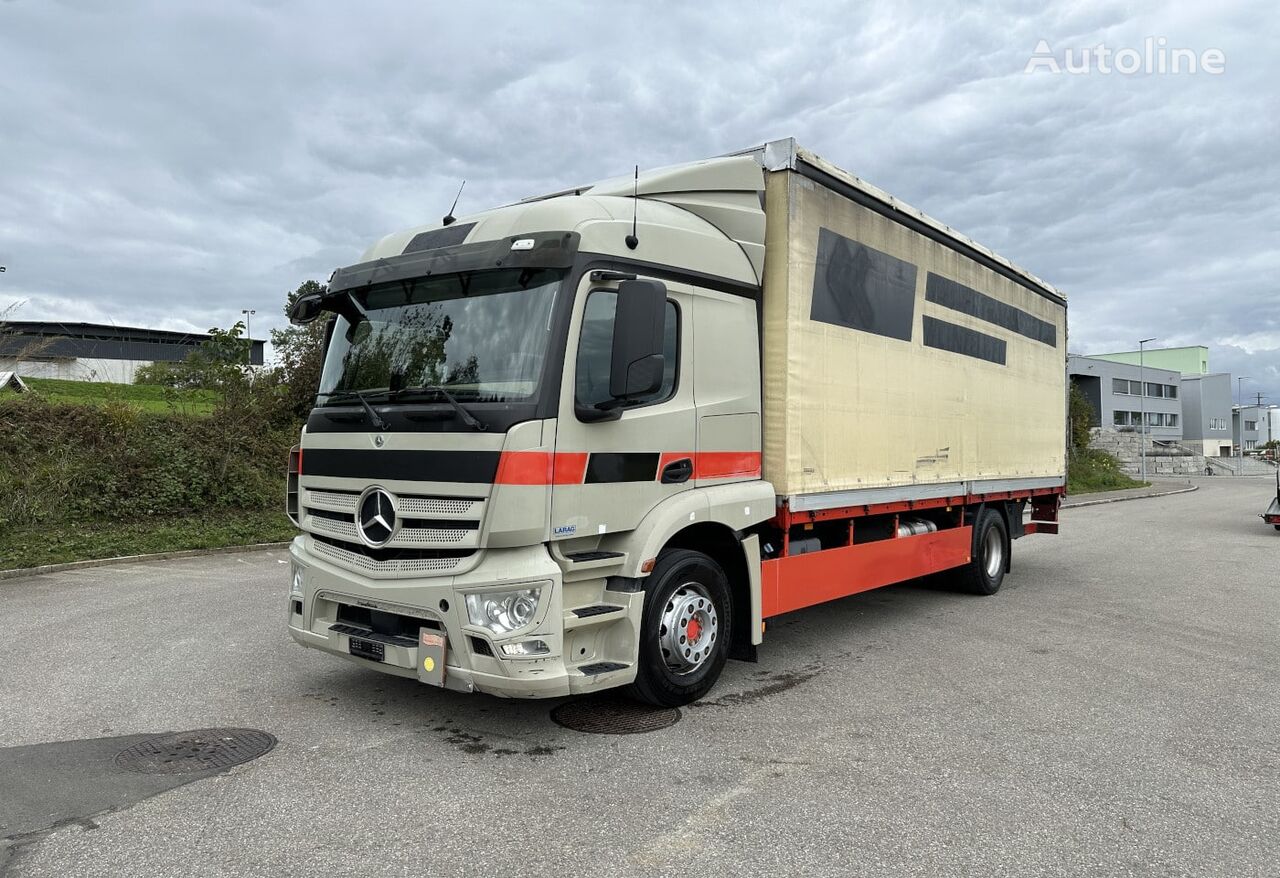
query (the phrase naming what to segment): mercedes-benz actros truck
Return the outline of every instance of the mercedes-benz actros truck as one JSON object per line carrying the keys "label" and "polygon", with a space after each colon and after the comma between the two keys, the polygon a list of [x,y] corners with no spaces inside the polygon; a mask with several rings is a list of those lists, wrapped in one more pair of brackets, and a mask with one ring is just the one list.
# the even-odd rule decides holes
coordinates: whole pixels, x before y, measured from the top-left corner
{"label": "mercedes-benz actros truck", "polygon": [[683,705],[709,692],[728,658],[755,659],[769,618],[877,587],[947,570],[969,592],[993,595],[1009,570],[1012,541],[1035,532],[1056,533],[1066,454],[1066,300],[1056,289],[988,249],[785,139],[734,155],[625,176],[386,236],[291,310],[293,321],[326,320],[326,354],[317,400],[290,460],[286,508],[302,534],[292,542],[288,631],[297,642],[370,668],[450,689],[512,697],[553,697],[620,687],[655,705]]}

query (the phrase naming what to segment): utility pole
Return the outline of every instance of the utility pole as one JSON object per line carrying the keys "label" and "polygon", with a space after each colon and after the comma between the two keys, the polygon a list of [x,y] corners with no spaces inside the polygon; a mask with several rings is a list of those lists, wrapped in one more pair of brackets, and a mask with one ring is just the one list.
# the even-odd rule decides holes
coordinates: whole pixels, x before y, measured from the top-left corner
{"label": "utility pole", "polygon": [[1140,401],[1140,480],[1146,482],[1145,452],[1146,436],[1145,400],[1146,392],[1145,386],[1144,351],[1145,344],[1155,340],[1155,337],[1139,340],[1140,350],[1140,377],[1139,381]]}
{"label": "utility pole", "polygon": [[252,364],[252,348],[253,344],[251,336],[251,332],[250,319],[252,315],[256,314],[256,309],[242,309],[241,313],[245,316],[246,332],[246,337],[248,340],[248,354],[247,358],[250,365]]}
{"label": "utility pole", "polygon": [[1237,376],[1237,406],[1235,422],[1239,424],[1238,460],[1239,460],[1237,475],[1242,477],[1243,473],[1244,419],[1242,388],[1242,382],[1245,380],[1253,380],[1248,376]]}

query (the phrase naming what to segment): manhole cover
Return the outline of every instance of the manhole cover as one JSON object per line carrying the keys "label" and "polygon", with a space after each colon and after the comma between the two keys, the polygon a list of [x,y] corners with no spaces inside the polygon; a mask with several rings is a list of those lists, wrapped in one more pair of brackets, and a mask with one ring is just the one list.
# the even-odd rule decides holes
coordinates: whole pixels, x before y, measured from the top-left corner
{"label": "manhole cover", "polygon": [[656,731],[671,726],[681,718],[681,712],[675,708],[660,708],[617,697],[601,697],[580,699],[563,703],[552,710],[551,717],[557,724],[577,731],[600,734],[630,734]]}
{"label": "manhole cover", "polygon": [[277,744],[274,736],[258,730],[238,728],[213,728],[167,734],[140,742],[120,752],[115,758],[116,766],[125,770],[151,774],[182,774],[224,769],[252,760],[270,751]]}

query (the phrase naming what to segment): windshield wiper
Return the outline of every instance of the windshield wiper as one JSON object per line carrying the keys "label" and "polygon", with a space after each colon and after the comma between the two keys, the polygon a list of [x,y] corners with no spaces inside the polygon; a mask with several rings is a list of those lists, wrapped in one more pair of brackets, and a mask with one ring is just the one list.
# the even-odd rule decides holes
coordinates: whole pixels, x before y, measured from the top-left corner
{"label": "windshield wiper", "polygon": [[487,425],[478,419],[468,410],[447,390],[443,387],[438,385],[419,385],[419,386],[399,388],[389,392],[388,399],[395,399],[408,394],[419,392],[432,392],[440,394],[457,412],[463,422],[477,431],[487,431]]}
{"label": "windshield wiper", "polygon": [[387,425],[385,421],[373,408],[360,390],[348,390],[317,394],[318,396],[328,398],[332,400],[339,397],[353,396],[359,401],[367,414],[372,425],[381,430],[387,430]]}

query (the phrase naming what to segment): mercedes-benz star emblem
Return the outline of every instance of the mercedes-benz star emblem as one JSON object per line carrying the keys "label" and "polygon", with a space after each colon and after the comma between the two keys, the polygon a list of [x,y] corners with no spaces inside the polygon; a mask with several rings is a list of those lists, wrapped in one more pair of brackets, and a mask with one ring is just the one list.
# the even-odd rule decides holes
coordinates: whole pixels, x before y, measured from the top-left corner
{"label": "mercedes-benz star emblem", "polygon": [[394,497],[384,489],[376,486],[368,488],[361,496],[357,508],[357,528],[362,541],[374,548],[384,546],[395,535],[398,525]]}

